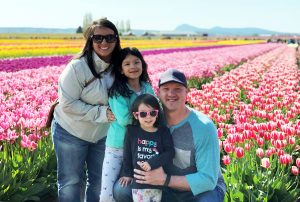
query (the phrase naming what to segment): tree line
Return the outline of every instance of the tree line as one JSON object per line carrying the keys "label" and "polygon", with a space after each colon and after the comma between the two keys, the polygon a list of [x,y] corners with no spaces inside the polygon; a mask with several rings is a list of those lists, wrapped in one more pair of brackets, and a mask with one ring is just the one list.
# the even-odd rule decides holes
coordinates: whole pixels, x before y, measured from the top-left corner
{"label": "tree line", "polygon": [[[76,31],[76,33],[83,33],[90,24],[92,24],[93,20],[92,14],[90,13],[86,13],[83,18],[83,21],[82,26],[79,26]],[[131,29],[130,20],[125,20],[127,21],[121,20],[119,22],[118,20],[115,24],[117,28],[120,33],[121,36],[123,34],[121,33],[126,33],[131,31]]]}

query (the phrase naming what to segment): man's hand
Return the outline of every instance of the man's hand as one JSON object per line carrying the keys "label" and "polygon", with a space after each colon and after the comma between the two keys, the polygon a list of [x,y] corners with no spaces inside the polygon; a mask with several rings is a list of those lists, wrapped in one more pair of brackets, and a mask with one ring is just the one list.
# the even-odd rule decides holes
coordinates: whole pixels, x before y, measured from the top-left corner
{"label": "man's hand", "polygon": [[165,181],[166,177],[166,173],[164,171],[162,167],[159,167],[159,168],[149,171],[143,171],[138,169],[134,169],[134,178],[136,178],[136,182],[142,184],[159,185],[163,185]]}

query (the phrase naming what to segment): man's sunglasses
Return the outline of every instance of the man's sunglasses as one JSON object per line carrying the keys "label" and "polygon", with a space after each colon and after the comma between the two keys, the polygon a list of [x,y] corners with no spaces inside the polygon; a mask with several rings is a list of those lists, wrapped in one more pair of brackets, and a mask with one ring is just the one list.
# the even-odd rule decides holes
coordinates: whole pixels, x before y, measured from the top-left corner
{"label": "man's sunglasses", "polygon": [[158,114],[159,110],[152,110],[150,111],[146,111],[148,112],[142,111],[138,112],[134,112],[135,115],[141,117],[139,118],[144,118],[150,115],[152,117],[156,117]]}
{"label": "man's sunglasses", "polygon": [[113,34],[108,34],[110,35],[92,35],[92,38],[95,43],[102,43],[105,38],[105,40],[108,44],[109,43],[113,43],[117,41],[118,36]]}

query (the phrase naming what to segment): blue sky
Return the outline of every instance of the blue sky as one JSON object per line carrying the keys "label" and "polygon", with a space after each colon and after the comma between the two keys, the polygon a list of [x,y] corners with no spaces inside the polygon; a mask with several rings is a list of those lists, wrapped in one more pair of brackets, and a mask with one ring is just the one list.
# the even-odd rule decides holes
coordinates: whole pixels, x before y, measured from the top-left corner
{"label": "blue sky", "polygon": [[106,17],[115,23],[129,20],[132,29],[174,30],[176,26],[184,23],[201,28],[210,28],[217,26],[232,28],[243,27],[254,27],[267,29],[276,31],[300,33],[300,0],[205,0],[119,0],[121,1],[113,0],[2,0],[0,10],[0,27],[34,27],[57,28],[76,28],[83,23],[83,16],[87,13],[91,13],[94,20],[102,17]]}

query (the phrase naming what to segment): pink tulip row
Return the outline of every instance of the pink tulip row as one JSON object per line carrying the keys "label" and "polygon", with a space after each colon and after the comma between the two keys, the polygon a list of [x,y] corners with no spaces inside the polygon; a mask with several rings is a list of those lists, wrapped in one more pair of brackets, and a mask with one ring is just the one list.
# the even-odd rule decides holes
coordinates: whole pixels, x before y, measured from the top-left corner
{"label": "pink tulip row", "polygon": [[254,45],[250,45],[229,47],[216,49],[212,49],[200,51],[193,51],[177,52],[166,54],[153,55],[145,56],[145,59],[148,65],[148,70],[155,89],[157,86],[159,73],[164,71],[170,68],[175,68],[185,72],[187,78],[196,77],[204,78],[205,77],[211,77],[223,67],[230,64],[236,65],[242,62],[245,62],[256,57],[276,48],[282,46],[278,44],[256,44]]}
{"label": "pink tulip row", "polygon": [[[26,135],[44,135],[39,132],[43,128],[50,104],[57,98],[57,84],[58,78],[65,65],[59,66],[47,66],[37,69],[27,69],[14,72],[0,72],[0,108],[1,112],[0,119],[0,141],[14,142],[17,137],[21,136],[23,141],[21,145],[30,149],[34,149],[34,145],[31,138],[25,138]],[[272,44],[263,44],[259,45],[255,45],[232,47],[199,51],[176,52],[166,54],[146,55],[145,58],[149,66],[149,71],[153,82],[153,86],[157,87],[157,77],[160,72],[171,67],[183,70],[190,77],[192,76],[191,72],[194,72],[194,76],[204,76],[202,72],[209,71],[214,71],[226,64],[238,63],[242,60],[248,60],[253,57],[264,53],[280,46]],[[217,68],[212,67],[217,66]]]}
{"label": "pink tulip row", "polygon": [[0,118],[0,142],[2,141],[12,143],[20,136],[22,137],[21,146],[33,150],[37,147],[36,143],[41,137],[49,135],[47,131],[41,130],[45,126],[45,121],[51,102],[57,98],[57,83],[59,75],[65,66],[56,66],[37,69],[31,69],[23,70],[11,73],[0,72],[0,82],[1,86],[0,91],[0,109],[1,113]]}
{"label": "pink tulip row", "polygon": [[[244,64],[238,68],[220,77],[216,78],[209,84],[202,86],[203,90],[192,90],[188,97],[189,103],[210,116],[218,124],[218,135],[220,139],[220,148],[227,154],[235,153],[236,158],[242,158],[246,152],[250,151],[256,148],[256,154],[261,160],[261,166],[267,168],[270,166],[270,156],[277,154],[279,163],[284,165],[293,164],[291,152],[300,148],[296,143],[300,136],[300,120],[296,120],[300,115],[300,88],[299,84],[300,80],[300,73],[297,68],[294,48],[282,47],[272,51]],[[226,166],[230,164],[230,158],[234,158],[234,156],[224,155],[223,162]],[[292,169],[293,174],[298,174],[299,162]]]}
{"label": "pink tulip row", "polygon": [[[165,55],[169,53],[174,53],[181,52],[181,53],[193,51],[195,52],[200,52],[206,50],[212,50],[207,53],[203,53],[202,60],[207,61],[211,59],[205,54],[214,54],[215,50],[225,48],[221,53],[226,52],[230,54],[227,58],[229,60],[225,62],[240,63],[238,62],[252,58],[269,50],[278,46],[279,45],[273,44],[255,44],[257,45],[229,46],[216,46],[198,47],[180,48],[164,49],[150,50],[146,50],[142,51],[142,54],[147,57],[154,58],[155,61],[156,55],[161,54]],[[0,71],[12,72],[21,70],[26,69],[34,69],[43,67],[48,66],[59,66],[67,63],[71,60],[72,56],[70,55],[65,55],[63,56],[52,56],[36,57],[5,59],[0,60]],[[242,49],[248,49],[250,52],[245,51],[242,59],[236,57],[236,55],[232,53]],[[157,63],[154,61],[154,66]],[[210,67],[214,65],[210,64]],[[222,65],[221,63],[217,65]],[[165,60],[168,61],[168,59]]]}
{"label": "pink tulip row", "polygon": [[[228,47],[237,46],[239,45],[220,45],[218,46],[206,46],[192,47],[178,48],[164,49],[160,49],[146,50],[142,51],[143,56],[150,55],[164,54],[176,52],[194,51],[205,50],[212,49],[223,48]],[[244,46],[246,46],[245,44]]]}

